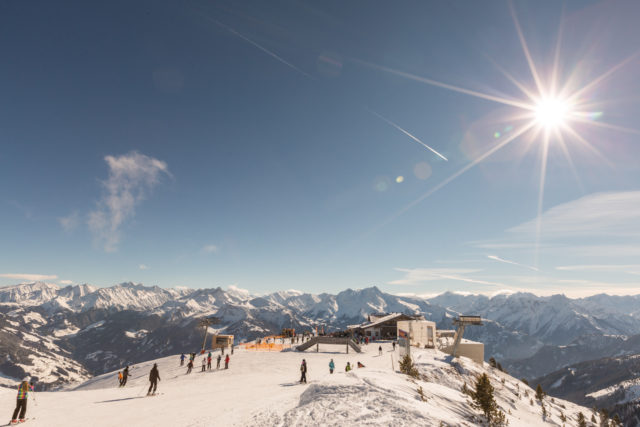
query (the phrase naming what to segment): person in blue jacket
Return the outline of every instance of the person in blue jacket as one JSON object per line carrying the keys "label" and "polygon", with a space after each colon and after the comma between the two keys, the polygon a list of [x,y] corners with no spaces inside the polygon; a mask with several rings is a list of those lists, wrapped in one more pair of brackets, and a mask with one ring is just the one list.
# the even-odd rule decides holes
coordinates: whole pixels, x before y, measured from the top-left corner
{"label": "person in blue jacket", "polygon": [[331,359],[329,363],[330,374],[333,374],[334,368],[335,370],[335,365],[333,359]]}

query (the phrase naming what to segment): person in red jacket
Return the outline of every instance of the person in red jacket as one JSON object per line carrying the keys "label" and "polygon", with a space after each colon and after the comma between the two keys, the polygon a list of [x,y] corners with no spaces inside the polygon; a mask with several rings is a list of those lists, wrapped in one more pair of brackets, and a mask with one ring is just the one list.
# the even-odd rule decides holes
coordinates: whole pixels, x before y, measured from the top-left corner
{"label": "person in red jacket", "polygon": [[230,358],[228,354],[227,354],[225,358],[225,369],[228,369]]}
{"label": "person in red jacket", "polygon": [[[27,404],[28,394],[30,390],[33,390],[33,386],[30,382],[30,377],[28,376],[23,379],[23,380],[18,387],[17,404],[15,409],[11,420],[11,424],[16,424],[20,422],[24,422],[27,408]],[[18,414],[19,416],[19,421],[18,420]]]}

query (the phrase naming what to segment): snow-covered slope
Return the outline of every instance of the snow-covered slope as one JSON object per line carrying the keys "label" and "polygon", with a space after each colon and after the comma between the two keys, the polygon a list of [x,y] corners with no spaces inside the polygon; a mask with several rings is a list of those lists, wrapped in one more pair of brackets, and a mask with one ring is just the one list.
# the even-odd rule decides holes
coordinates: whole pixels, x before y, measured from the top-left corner
{"label": "snow-covered slope", "polygon": [[[30,347],[29,352],[8,351],[8,341],[0,341],[0,354],[7,353],[14,355],[0,362],[0,374],[18,377],[28,372],[31,354],[45,356],[45,351],[72,360],[90,373],[99,374],[124,363],[159,357],[196,344],[202,339],[196,323],[201,316],[215,316],[221,321],[210,330],[234,335],[239,340],[250,340],[259,336],[277,333],[284,327],[307,331],[320,324],[328,330],[344,329],[348,325],[361,322],[372,312],[399,312],[423,315],[437,323],[440,329],[452,329],[452,319],[459,313],[481,315],[485,320],[483,327],[468,328],[464,336],[485,343],[485,357],[495,357],[519,377],[531,378],[549,373],[592,354],[596,357],[617,355],[617,345],[609,345],[617,340],[624,344],[619,351],[627,353],[634,350],[629,335],[640,334],[640,319],[633,310],[633,299],[632,304],[604,295],[582,299],[569,299],[562,296],[540,297],[530,294],[497,295],[493,297],[447,293],[429,299],[385,293],[376,287],[343,291],[336,294],[311,294],[293,290],[257,296],[232,286],[228,291],[220,288],[198,289],[180,288],[170,289],[126,283],[105,288],[83,285],[62,287],[39,282],[0,288],[0,330],[14,337],[13,348]],[[11,318],[10,312],[37,312],[41,317],[42,323],[25,323]],[[61,375],[53,384],[67,383],[72,377]],[[36,342],[40,342],[43,352],[39,352]],[[617,338],[607,339],[613,333]]]}
{"label": "snow-covered slope", "polygon": [[[178,355],[138,364],[131,368],[132,376],[126,388],[117,388],[116,371],[97,377],[72,391],[39,393],[37,406],[31,405],[28,414],[36,418],[28,423],[33,427],[84,426],[89,422],[94,427],[120,425],[153,426],[311,426],[316,425],[367,426],[476,426],[480,420],[480,413],[471,406],[469,397],[460,391],[464,383],[471,385],[479,374],[488,372],[498,403],[512,426],[563,425],[562,416],[574,422],[579,411],[590,418],[591,410],[557,399],[544,399],[547,415],[544,419],[539,402],[531,402],[534,392],[523,383],[486,365],[481,367],[465,358],[452,364],[447,356],[435,350],[414,350],[414,356],[423,378],[417,380],[394,371],[392,365],[397,369],[397,353],[392,351],[389,344],[383,344],[383,356],[378,356],[377,345],[366,346],[362,354],[346,354],[331,346],[320,347],[323,352],[298,353],[293,351],[280,353],[236,351],[231,358],[230,369],[185,374],[185,368],[179,366]],[[158,396],[145,398],[148,373],[153,363],[158,363],[161,377]],[[0,412],[9,413],[12,408],[14,390],[0,390]],[[300,361],[307,359],[309,385],[298,385]],[[344,367],[347,361],[354,365],[358,360],[366,366],[345,374]],[[329,375],[327,364],[332,357],[338,372]],[[423,390],[424,400],[418,394],[419,387]]]}

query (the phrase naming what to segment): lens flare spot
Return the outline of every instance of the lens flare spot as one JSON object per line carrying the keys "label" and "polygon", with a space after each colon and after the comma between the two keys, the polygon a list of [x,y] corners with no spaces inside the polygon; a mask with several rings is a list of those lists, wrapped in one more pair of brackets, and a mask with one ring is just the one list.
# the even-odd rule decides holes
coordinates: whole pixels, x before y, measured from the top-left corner
{"label": "lens flare spot", "polygon": [[389,189],[390,185],[390,181],[388,177],[384,176],[380,176],[375,179],[374,184],[374,189],[379,192],[385,192]]}
{"label": "lens flare spot", "polygon": [[501,133],[498,131],[494,132],[494,135],[493,135],[495,139],[499,139],[501,137]]}
{"label": "lens flare spot", "polygon": [[404,177],[402,176],[397,176],[395,180],[397,184],[398,183],[402,183],[404,181]]}
{"label": "lens flare spot", "polygon": [[422,180],[426,180],[430,177],[432,173],[432,169],[430,165],[428,163],[424,162],[419,162],[421,163],[416,164],[414,168],[414,174],[418,179]]}

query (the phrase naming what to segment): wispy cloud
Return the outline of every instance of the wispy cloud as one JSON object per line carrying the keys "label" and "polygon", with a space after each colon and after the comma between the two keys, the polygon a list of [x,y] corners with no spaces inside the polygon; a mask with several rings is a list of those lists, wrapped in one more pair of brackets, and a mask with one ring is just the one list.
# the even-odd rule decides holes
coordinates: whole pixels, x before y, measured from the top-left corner
{"label": "wispy cloud", "polygon": [[59,223],[66,232],[71,231],[77,227],[80,221],[79,213],[76,211],[65,217],[59,217],[58,220]]}
{"label": "wispy cloud", "polygon": [[203,246],[202,251],[206,253],[218,253],[219,251],[219,247],[216,245],[212,244],[208,244],[208,245]]}
{"label": "wispy cloud", "polygon": [[513,261],[499,257],[495,255],[487,255],[487,258],[496,261],[521,267],[529,269],[535,271],[539,271],[539,269],[535,267],[523,264]]}
{"label": "wispy cloud", "polygon": [[[554,207],[544,212],[541,219],[543,236],[556,239],[564,237],[595,236],[640,236],[640,191],[630,191],[628,192],[617,192],[595,193]],[[536,233],[536,218],[524,223],[506,230],[511,233],[532,235]]]}
{"label": "wispy cloud", "polygon": [[31,209],[25,206],[19,202],[15,200],[10,200],[6,202],[11,206],[18,210],[23,214],[25,218],[29,219],[33,219],[33,214]]}
{"label": "wispy cloud", "polygon": [[66,285],[70,285],[74,283],[72,280],[58,280],[58,283],[61,284]]}
{"label": "wispy cloud", "polygon": [[0,274],[0,278],[4,278],[20,280],[29,281],[38,281],[53,280],[57,279],[58,275],[45,275],[39,274],[17,273],[7,273],[5,274]]}
{"label": "wispy cloud", "polygon": [[141,264],[138,266],[140,270],[148,270],[149,268],[148,266],[144,264]]}
{"label": "wispy cloud", "polygon": [[94,210],[89,213],[88,220],[88,225],[98,243],[103,246],[105,251],[112,252],[116,250],[121,238],[121,228],[126,221],[134,217],[136,208],[146,196],[160,181],[161,175],[169,175],[167,164],[157,159],[135,152],[120,156],[106,156],[105,160],[109,169],[108,178],[103,183],[103,193]]}
{"label": "wispy cloud", "polygon": [[450,280],[478,284],[494,286],[507,286],[505,284],[475,278],[467,276],[467,274],[481,271],[477,269],[457,269],[435,268],[412,268],[414,269],[399,268],[393,269],[406,274],[403,278],[388,282],[388,284],[395,285],[414,285],[436,280]]}

